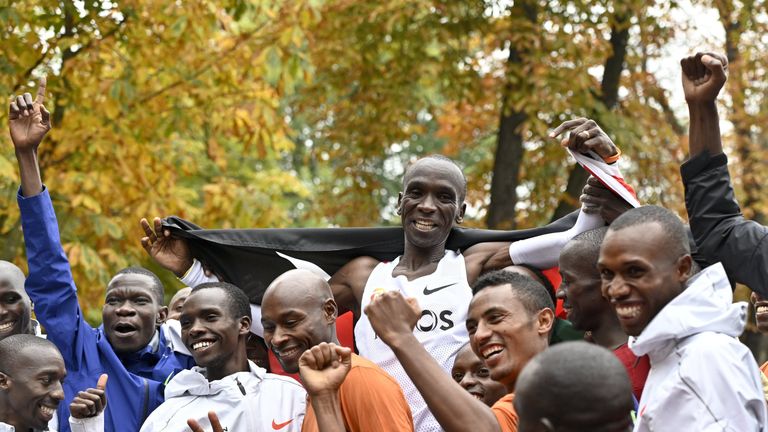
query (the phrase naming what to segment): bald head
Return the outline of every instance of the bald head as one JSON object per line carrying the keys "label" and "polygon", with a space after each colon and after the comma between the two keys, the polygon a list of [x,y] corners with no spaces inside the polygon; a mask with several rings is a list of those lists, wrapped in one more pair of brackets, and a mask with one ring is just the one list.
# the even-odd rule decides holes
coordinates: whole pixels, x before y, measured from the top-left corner
{"label": "bald head", "polygon": [[407,184],[412,175],[417,172],[423,170],[434,172],[438,171],[446,173],[452,180],[460,194],[459,199],[459,203],[463,202],[466,196],[467,188],[467,181],[462,169],[454,160],[442,155],[434,154],[423,157],[417,160],[408,166],[403,177],[403,188]]}
{"label": "bald head", "polygon": [[268,348],[273,351],[284,370],[290,373],[298,373],[298,361],[303,352],[322,342],[333,342],[338,344],[335,326],[337,315],[337,307],[330,286],[323,278],[307,270],[296,269],[286,272],[273,281],[267,289],[262,299],[261,322],[264,329],[264,339]]}
{"label": "bald head", "polygon": [[633,408],[632,388],[625,369],[616,356],[605,348],[579,341],[562,343],[550,348],[533,358],[523,370],[516,383],[514,404],[520,416],[519,431],[557,430],[603,432],[625,432],[633,430],[630,413]]}
{"label": "bald head", "polygon": [[284,273],[274,280],[266,290],[262,300],[262,305],[271,297],[277,297],[284,298],[289,297],[297,299],[313,300],[319,306],[327,300],[333,298],[333,294],[329,285],[324,278],[306,269],[294,269]]}

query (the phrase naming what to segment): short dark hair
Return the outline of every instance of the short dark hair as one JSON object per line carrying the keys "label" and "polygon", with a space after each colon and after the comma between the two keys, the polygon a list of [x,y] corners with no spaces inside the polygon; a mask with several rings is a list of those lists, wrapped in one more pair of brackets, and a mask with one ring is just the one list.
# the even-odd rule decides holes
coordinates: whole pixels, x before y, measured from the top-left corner
{"label": "short dark hair", "polygon": [[554,310],[554,303],[546,289],[543,285],[532,278],[528,276],[503,270],[497,270],[485,274],[476,281],[472,288],[474,297],[484,289],[490,286],[510,285],[512,290],[516,297],[530,314],[536,314],[541,310],[547,308]]}
{"label": "short dark hair", "polygon": [[151,271],[145,268],[136,266],[125,268],[116,273],[113,278],[123,274],[136,274],[148,276],[152,281],[151,290],[152,288],[152,294],[160,305],[164,305],[164,286],[162,282],[158,277],[158,276]]}
{"label": "short dark hair", "polygon": [[658,247],[666,249],[677,257],[685,255],[690,255],[691,251],[686,229],[682,221],[676,214],[669,210],[659,206],[647,205],[632,209],[622,214],[612,222],[609,227],[609,231],[614,232],[627,228],[645,224],[654,223],[658,224],[665,235],[665,244]]}
{"label": "short dark hair", "polygon": [[445,162],[449,162],[457,168],[461,174],[462,183],[460,192],[461,196],[459,197],[461,202],[459,204],[463,202],[466,197],[467,191],[467,180],[463,169],[457,162],[450,158],[446,156],[438,154],[431,154],[418,159],[406,167],[403,177],[403,185],[405,185],[410,170],[412,166],[422,160],[427,159],[431,159]]}
{"label": "short dark hair", "polygon": [[[607,349],[599,346],[581,341],[571,341],[558,344],[538,354],[526,364],[517,380],[515,390],[516,398],[515,403],[522,417],[533,419],[548,418],[556,427],[571,424],[575,426],[587,426],[579,423],[585,413],[605,413],[609,418],[625,414],[629,417],[632,406],[632,387],[625,368],[615,355]],[[566,406],[558,405],[557,401],[570,401]],[[598,381],[604,385],[595,385]]]}
{"label": "short dark hair", "polygon": [[601,227],[583,232],[577,235],[566,244],[566,247],[572,247],[573,245],[578,243],[579,258],[595,266],[595,272],[597,273],[596,267],[599,257],[600,250],[604,237],[608,230],[608,227]]}
{"label": "short dark hair", "polygon": [[209,282],[198,285],[192,288],[190,295],[205,289],[219,289],[224,292],[228,300],[228,312],[236,319],[246,316],[252,319],[249,300],[246,294],[238,287],[230,283],[221,281],[219,282]]}
{"label": "short dark hair", "polygon": [[530,264],[515,264],[515,266],[521,267],[525,268],[531,272],[536,276],[536,281],[541,283],[547,291],[553,303],[556,304],[556,297],[555,288],[551,281],[546,276],[540,269]]}
{"label": "short dark hair", "polygon": [[25,350],[32,347],[36,347],[49,349],[53,349],[59,352],[57,347],[49,340],[34,335],[26,334],[12,335],[0,340],[0,371],[9,374],[9,370],[16,366],[19,366],[19,355]]}

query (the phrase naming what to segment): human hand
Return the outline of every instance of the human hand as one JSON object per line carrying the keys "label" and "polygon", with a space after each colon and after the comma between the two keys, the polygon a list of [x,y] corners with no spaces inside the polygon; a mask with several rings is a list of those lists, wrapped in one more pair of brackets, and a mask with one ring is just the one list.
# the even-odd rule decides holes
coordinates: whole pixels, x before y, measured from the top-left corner
{"label": "human hand", "polygon": [[84,391],[80,391],[70,404],[70,413],[73,418],[82,419],[96,416],[105,409],[107,402],[105,390],[108,378],[108,374],[102,374],[99,378],[96,388],[90,388]]}
{"label": "human hand", "polygon": [[391,347],[398,342],[404,336],[411,335],[416,324],[421,316],[421,310],[415,298],[405,298],[400,292],[394,291],[388,291],[375,295],[364,311],[377,335],[385,343]]}
{"label": "human hand", "polygon": [[17,152],[32,151],[36,151],[40,143],[51,127],[50,120],[50,114],[42,103],[44,103],[47,80],[43,77],[40,82],[35,100],[33,101],[30,93],[25,93],[12,99],[9,108],[9,128],[12,141]]}
{"label": "human hand", "polygon": [[613,192],[601,183],[597,178],[590,176],[585,186],[584,186],[580,200],[583,205],[581,210],[589,214],[599,214],[608,225],[620,215],[633,207],[618,195]]}
{"label": "human hand", "polygon": [[565,121],[548,135],[552,138],[556,138],[564,132],[569,131],[569,136],[561,140],[561,146],[580,153],[586,153],[589,151],[593,151],[598,154],[601,158],[605,159],[619,154],[619,149],[608,136],[597,124],[595,121],[585,118],[578,118],[573,120]]}
{"label": "human hand", "polygon": [[[208,418],[210,422],[212,428],[212,432],[224,432],[224,431],[216,414],[214,411],[208,411]],[[191,430],[191,432],[206,432],[198,422],[194,419],[188,419],[187,423]]]}
{"label": "human hand", "polygon": [[326,393],[335,393],[343,382],[351,368],[351,349],[331,343],[322,342],[303,353],[299,360],[299,372],[303,383],[309,395],[316,395]]}
{"label": "human hand", "polygon": [[688,104],[713,103],[727,79],[728,61],[726,57],[720,54],[712,53],[698,53],[695,55],[681,59],[682,81],[685,98]]}
{"label": "human hand", "polygon": [[154,225],[154,231],[145,217],[140,220],[140,224],[145,234],[141,239],[141,244],[150,256],[161,266],[172,272],[178,277],[182,277],[193,264],[193,260],[186,240],[182,238],[172,236],[170,230],[163,228],[161,218],[155,217],[153,221]]}

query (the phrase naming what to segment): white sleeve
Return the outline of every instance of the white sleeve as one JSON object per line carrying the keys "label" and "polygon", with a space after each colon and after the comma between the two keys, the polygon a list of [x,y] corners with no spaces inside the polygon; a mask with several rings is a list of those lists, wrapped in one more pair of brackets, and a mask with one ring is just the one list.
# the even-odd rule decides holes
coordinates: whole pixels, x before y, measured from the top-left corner
{"label": "white sleeve", "polygon": [[551,233],[523,240],[513,242],[510,246],[509,250],[510,258],[514,264],[528,264],[541,269],[545,269],[557,266],[560,252],[567,242],[580,233],[604,226],[605,222],[599,214],[588,214],[582,211],[578,215],[577,220],[573,227],[566,231]]}
{"label": "white sleeve", "polygon": [[69,422],[70,428],[72,432],[104,432],[104,411],[102,410],[97,416],[88,418],[78,419],[71,416],[69,418]]}
{"label": "white sleeve", "polygon": [[201,263],[197,259],[193,259],[193,264],[187,271],[183,277],[179,278],[182,283],[189,287],[193,288],[198,285],[209,282],[219,282],[219,278],[214,275],[206,276],[203,268]]}

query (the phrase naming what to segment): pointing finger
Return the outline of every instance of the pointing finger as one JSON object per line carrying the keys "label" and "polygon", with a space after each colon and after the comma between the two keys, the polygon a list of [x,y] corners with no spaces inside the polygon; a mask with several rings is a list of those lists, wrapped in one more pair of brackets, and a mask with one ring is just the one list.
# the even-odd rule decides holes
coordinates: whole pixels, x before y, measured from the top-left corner
{"label": "pointing finger", "polygon": [[48,77],[45,76],[41,77],[36,97],[35,102],[42,105],[44,102],[47,83],[47,78]]}
{"label": "pointing finger", "polygon": [[588,119],[584,118],[578,118],[572,120],[566,121],[550,132],[549,136],[552,138],[556,137],[565,131],[571,129],[584,123]]}

